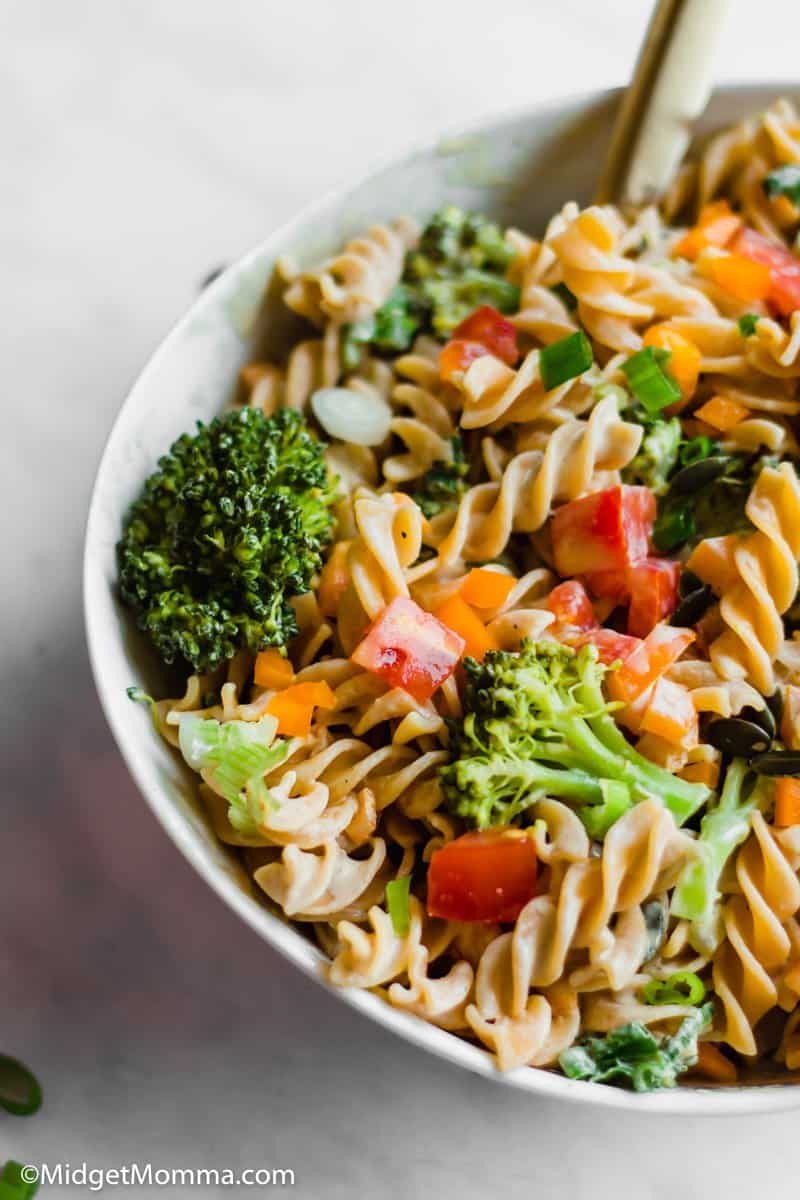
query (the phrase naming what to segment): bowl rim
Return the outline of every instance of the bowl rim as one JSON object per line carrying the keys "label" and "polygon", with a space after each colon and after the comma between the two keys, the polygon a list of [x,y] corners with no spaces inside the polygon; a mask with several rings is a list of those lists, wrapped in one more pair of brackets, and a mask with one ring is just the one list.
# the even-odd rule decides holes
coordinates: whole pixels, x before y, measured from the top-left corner
{"label": "bowl rim", "polygon": [[[448,142],[471,138],[520,120],[601,108],[620,96],[625,87],[580,90],[540,103],[504,109],[406,146],[400,153],[386,153],[354,181],[329,189],[234,260],[193,301],[162,338],[129,388],[115,415],[97,467],[85,525],[82,579],[84,623],[90,663],[99,701],[120,754],[147,805],[175,846],[207,884],[256,934],[338,1000],[420,1048],[494,1082],[537,1096],[566,1102],[648,1114],[710,1116],[757,1114],[800,1108],[800,1084],[778,1083],[721,1088],[685,1087],[649,1093],[633,1093],[603,1084],[585,1084],[547,1070],[523,1067],[502,1074],[487,1051],[417,1017],[394,1008],[378,996],[360,989],[333,987],[320,971],[321,955],[295,927],[247,895],[184,836],[184,821],[158,788],[150,784],[128,738],[128,726],[117,714],[110,683],[104,677],[100,640],[99,594],[108,586],[98,567],[99,557],[93,553],[105,480],[127,420],[160,364],[196,317],[224,290],[231,275],[246,272],[251,265],[274,252],[317,214],[340,203],[374,176],[436,150]],[[797,91],[797,82],[728,81],[714,90],[714,95],[783,94]]]}

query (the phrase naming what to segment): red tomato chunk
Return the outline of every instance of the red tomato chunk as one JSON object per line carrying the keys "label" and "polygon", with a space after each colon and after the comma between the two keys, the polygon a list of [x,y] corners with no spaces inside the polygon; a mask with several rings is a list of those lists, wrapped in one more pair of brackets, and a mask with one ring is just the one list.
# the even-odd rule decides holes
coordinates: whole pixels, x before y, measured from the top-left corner
{"label": "red tomato chunk", "polygon": [[656,499],[648,487],[622,485],[599,492],[563,505],[554,514],[551,526],[551,535],[556,568],[562,576],[589,575],[595,572],[619,571],[647,556],[650,536],[656,512]]}
{"label": "red tomato chunk", "polygon": [[581,633],[573,638],[560,640],[565,640],[576,649],[588,644],[594,645],[598,651],[598,658],[601,663],[609,665],[618,661],[624,662],[641,643],[638,638],[618,633],[610,629],[600,627]]}
{"label": "red tomato chunk", "polygon": [[379,615],[351,656],[352,661],[383,678],[389,687],[403,689],[419,702],[427,701],[436,690],[454,671],[464,652],[464,640],[407,597],[396,597]]}
{"label": "red tomato chunk", "polygon": [[515,365],[519,357],[519,351],[517,345],[517,332],[515,326],[494,307],[487,305],[482,305],[456,327],[453,333],[453,338],[480,343],[492,354],[511,366]]}
{"label": "red tomato chunk", "polygon": [[519,830],[498,829],[487,832],[467,833],[432,854],[428,872],[427,909],[430,916],[459,921],[512,922],[536,894],[537,858],[534,843],[528,835]]}
{"label": "red tomato chunk", "polygon": [[785,248],[751,229],[745,228],[739,234],[732,246],[734,252],[755,262],[760,263],[770,268],[771,284],[767,299],[769,304],[782,316],[790,316],[795,310],[800,309],[800,259]]}
{"label": "red tomato chunk", "polygon": [[647,559],[628,568],[627,579],[631,599],[628,617],[628,632],[637,637],[645,638],[659,622],[670,616],[677,606],[680,564],[666,559]]}
{"label": "red tomato chunk", "polygon": [[555,586],[547,600],[548,607],[555,617],[558,624],[581,630],[593,629],[598,623],[589,597],[580,581],[570,580]]}
{"label": "red tomato chunk", "polygon": [[467,371],[472,362],[481,357],[487,356],[490,352],[483,343],[462,339],[456,339],[447,343],[439,354],[439,372],[441,380],[448,382]]}

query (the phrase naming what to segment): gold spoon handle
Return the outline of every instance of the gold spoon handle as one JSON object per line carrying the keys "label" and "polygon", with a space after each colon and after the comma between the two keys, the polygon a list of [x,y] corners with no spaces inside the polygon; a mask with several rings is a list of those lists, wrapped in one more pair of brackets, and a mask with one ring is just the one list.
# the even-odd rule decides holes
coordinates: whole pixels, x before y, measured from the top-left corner
{"label": "gold spoon handle", "polygon": [[714,54],[730,0],[658,0],[640,52],[631,83],[623,96],[612,135],[609,152],[596,195],[597,203],[645,203],[663,191],[688,146],[691,124],[705,108],[711,89]]}

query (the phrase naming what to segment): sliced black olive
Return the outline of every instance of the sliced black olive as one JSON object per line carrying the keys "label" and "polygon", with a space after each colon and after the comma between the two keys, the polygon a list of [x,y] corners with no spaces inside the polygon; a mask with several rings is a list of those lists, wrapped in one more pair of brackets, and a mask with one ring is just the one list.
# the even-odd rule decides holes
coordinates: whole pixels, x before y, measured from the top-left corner
{"label": "sliced black olive", "polygon": [[768,735],[770,742],[775,738],[777,731],[774,715],[769,707],[765,707],[762,709],[756,709],[750,706],[746,706],[738,715],[740,719],[749,722],[758,726]]}
{"label": "sliced black olive", "polygon": [[731,464],[731,456],[714,456],[699,461],[681,469],[670,481],[669,492],[672,496],[691,494],[711,482],[725,474]]}
{"label": "sliced black olive", "polygon": [[645,951],[642,961],[646,962],[653,958],[661,948],[666,937],[669,916],[667,903],[664,898],[657,898],[642,904],[642,913],[644,917],[647,937]]}
{"label": "sliced black olive", "polygon": [[725,718],[710,723],[706,736],[708,742],[720,751],[733,757],[750,758],[754,755],[762,753],[768,750],[771,740],[762,727],[754,722],[738,718]]}
{"label": "sliced black olive", "polygon": [[762,775],[771,776],[793,776],[800,775],[800,752],[789,750],[778,750],[760,754],[753,758],[750,764],[753,770]]}
{"label": "sliced black olive", "polygon": [[674,626],[693,626],[700,620],[713,601],[714,595],[710,586],[701,584],[697,589],[684,595],[670,618],[670,623]]}
{"label": "sliced black olive", "polygon": [[771,713],[774,721],[776,730],[780,729],[782,721],[784,705],[784,694],[782,689],[778,688],[774,693],[765,700],[767,707]]}
{"label": "sliced black olive", "polygon": [[678,590],[680,599],[685,598],[704,586],[703,582],[694,572],[684,569],[680,573]]}

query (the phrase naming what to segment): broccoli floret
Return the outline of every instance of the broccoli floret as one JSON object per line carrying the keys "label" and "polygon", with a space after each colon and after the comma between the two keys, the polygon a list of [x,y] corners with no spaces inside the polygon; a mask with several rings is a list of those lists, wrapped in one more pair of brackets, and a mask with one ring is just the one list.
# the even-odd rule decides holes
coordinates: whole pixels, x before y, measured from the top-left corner
{"label": "broccoli floret", "polygon": [[341,359],[344,370],[349,372],[357,369],[361,361],[362,347],[367,344],[384,353],[401,353],[409,349],[415,336],[425,321],[429,306],[418,293],[404,284],[399,284],[385,303],[372,317],[343,326],[341,346]]}
{"label": "broccoli floret", "polygon": [[[623,473],[625,481],[648,486],[657,497],[667,491],[669,477],[677,465],[682,436],[681,421],[676,417],[668,419],[651,419],[643,422],[645,430],[642,443],[638,453]],[[634,412],[633,419],[638,416]]]}
{"label": "broccoli floret", "polygon": [[460,434],[451,437],[452,457],[448,460],[437,460],[422,477],[419,489],[412,493],[412,497],[427,517],[435,516],[444,509],[456,504],[466,489],[469,466],[464,453],[463,444]]}
{"label": "broccoli floret", "polygon": [[282,645],[298,631],[289,599],[306,591],[322,562],[321,551],[332,535],[334,491],[326,475],[322,445],[309,431],[300,413],[285,408],[269,418],[253,408],[227,414],[178,439],[147,481],[141,496],[131,507],[118,548],[121,596],[135,610],[139,627],[149,633],[165,663],[183,657],[198,671],[211,670],[245,646],[253,652],[270,645]]}
{"label": "broccoli floret", "polygon": [[704,815],[695,847],[696,853],[691,862],[685,867],[676,887],[671,908],[672,913],[691,922],[690,940],[701,953],[712,953],[722,937],[720,910],[720,881],[724,867],[737,847],[746,839],[750,829],[752,814],[762,801],[769,786],[766,780],[755,781],[751,775],[748,779],[746,764],[740,759],[734,759],[728,766],[719,802]]}
{"label": "broccoli floret", "polygon": [[519,308],[520,292],[518,287],[501,276],[492,274],[488,271],[469,267],[455,277],[424,280],[420,285],[421,292],[429,302],[431,311],[430,323],[434,333],[445,340],[465,318],[481,305],[491,305],[503,313],[513,313]]}
{"label": "broccoli floret", "polygon": [[556,642],[525,642],[519,653],[490,650],[482,664],[468,658],[465,662],[468,681],[463,700],[463,719],[450,722],[452,761],[441,769],[444,790],[451,810],[478,828],[510,823],[538,799],[546,795],[565,798],[582,805],[616,805],[620,814],[626,808],[619,788],[609,795],[608,781],[617,781],[628,788],[633,803],[649,795],[660,799],[681,825],[706,802],[711,793],[705,786],[684,781],[643,758],[631,747],[609,714],[615,706],[604,701],[601,686],[606,668],[598,662],[596,648],[588,644],[577,652]]}
{"label": "broccoli floret", "polygon": [[660,1038],[640,1023],[634,1022],[611,1031],[604,1037],[592,1037],[569,1048],[560,1055],[559,1064],[569,1078],[628,1087],[639,1092],[676,1086],[678,1076],[697,1062],[698,1037],[710,1023],[713,1015],[713,1007],[710,1003],[698,1008],[687,1010],[687,1014],[674,1036]]}
{"label": "broccoli floret", "polygon": [[470,267],[504,272],[515,255],[515,250],[505,241],[500,226],[481,215],[469,212],[450,204],[435,212],[421,234],[418,249],[410,254],[407,261],[406,274],[409,279],[424,280],[440,274],[444,268],[450,272],[460,272]]}

